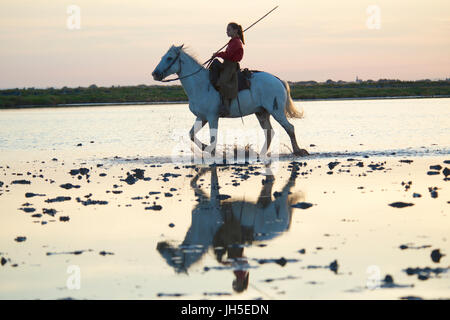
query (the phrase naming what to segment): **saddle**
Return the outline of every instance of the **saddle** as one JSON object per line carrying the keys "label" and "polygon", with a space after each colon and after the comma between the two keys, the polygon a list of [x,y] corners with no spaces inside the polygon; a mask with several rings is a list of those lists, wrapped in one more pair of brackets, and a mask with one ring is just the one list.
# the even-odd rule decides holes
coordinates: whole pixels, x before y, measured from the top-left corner
{"label": "saddle", "polygon": [[[238,69],[237,73],[238,83],[238,92],[245,90],[250,89],[251,85],[251,79],[254,73],[257,73],[262,71],[254,70],[250,70],[247,68],[243,69]],[[217,87],[216,87],[216,83],[219,76],[218,74],[211,74],[216,72],[210,70],[211,75],[210,76],[210,81],[212,86],[214,87],[219,91]]]}
{"label": "saddle", "polygon": [[258,73],[262,71],[254,70],[250,70],[247,68],[244,69],[240,69],[238,72],[238,91],[240,91],[250,89],[251,85],[251,79],[254,73]]}

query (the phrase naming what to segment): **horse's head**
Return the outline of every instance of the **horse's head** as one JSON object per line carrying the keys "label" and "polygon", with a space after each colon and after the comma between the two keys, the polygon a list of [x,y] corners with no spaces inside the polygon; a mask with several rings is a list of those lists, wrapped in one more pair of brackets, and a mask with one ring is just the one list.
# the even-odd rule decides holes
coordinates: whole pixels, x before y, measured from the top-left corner
{"label": "horse's head", "polygon": [[180,62],[179,60],[183,45],[178,47],[173,45],[163,57],[162,57],[160,62],[152,73],[153,79],[159,81],[163,80],[166,77],[172,74],[180,72]]}

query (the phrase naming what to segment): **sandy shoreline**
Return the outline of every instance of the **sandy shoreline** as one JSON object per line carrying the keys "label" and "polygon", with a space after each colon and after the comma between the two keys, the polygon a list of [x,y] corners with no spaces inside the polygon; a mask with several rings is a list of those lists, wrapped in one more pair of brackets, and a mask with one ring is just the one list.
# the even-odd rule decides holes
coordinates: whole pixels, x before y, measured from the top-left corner
{"label": "sandy shoreline", "polygon": [[[128,161],[113,159],[94,160],[44,159],[0,163],[0,205],[3,209],[0,254],[2,274],[1,298],[50,299],[66,298],[85,299],[222,299],[355,299],[450,298],[448,234],[450,195],[445,178],[450,166],[447,156],[433,157],[303,158],[277,162],[272,165],[273,177],[266,176],[267,168],[259,163],[221,166],[162,164],[150,164],[139,158]],[[74,270],[80,270],[79,289],[71,287]],[[437,253],[445,254],[436,261]]]}

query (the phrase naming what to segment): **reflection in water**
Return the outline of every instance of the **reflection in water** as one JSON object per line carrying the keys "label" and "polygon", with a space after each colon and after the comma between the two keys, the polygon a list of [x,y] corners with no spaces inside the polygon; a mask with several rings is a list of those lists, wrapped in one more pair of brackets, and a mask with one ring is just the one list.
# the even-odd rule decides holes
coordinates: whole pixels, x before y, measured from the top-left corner
{"label": "reflection in water", "polygon": [[[272,191],[274,180],[273,175],[267,175],[256,203],[231,198],[224,200],[220,200],[223,196],[219,192],[219,185],[216,165],[209,168],[202,168],[197,171],[197,175],[191,180],[191,185],[199,203],[192,209],[192,222],[183,242],[179,246],[174,246],[165,241],[158,243],[157,249],[169,265],[173,267],[176,272],[187,272],[191,265],[200,260],[203,255],[212,247],[217,261],[225,267],[232,269],[234,273],[233,289],[237,292],[241,292],[247,289],[249,278],[249,265],[244,253],[245,247],[256,241],[263,241],[273,239],[289,229],[291,222],[292,209],[291,204],[303,198],[303,194],[292,195],[288,197],[295,182],[297,170],[293,169],[290,177],[281,192],[276,192],[273,200]],[[196,183],[207,171],[211,171],[211,188],[209,197]]]}

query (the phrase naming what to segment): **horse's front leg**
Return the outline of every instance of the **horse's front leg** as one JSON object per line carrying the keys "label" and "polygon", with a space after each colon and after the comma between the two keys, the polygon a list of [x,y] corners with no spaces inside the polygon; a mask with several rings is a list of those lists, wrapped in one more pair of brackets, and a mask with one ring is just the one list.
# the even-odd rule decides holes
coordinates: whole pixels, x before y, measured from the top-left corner
{"label": "horse's front leg", "polygon": [[200,118],[198,116],[196,120],[190,131],[190,137],[192,142],[193,142],[203,151],[206,149],[207,145],[202,143],[199,139],[196,138],[196,134],[204,127],[207,122],[206,120],[203,120]]}
{"label": "horse's front leg", "polygon": [[210,131],[210,144],[206,149],[205,151],[211,154],[211,157],[215,157],[217,142],[218,117],[213,118],[209,119],[208,120]]}

